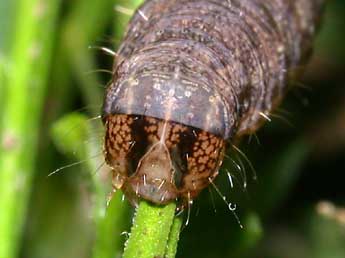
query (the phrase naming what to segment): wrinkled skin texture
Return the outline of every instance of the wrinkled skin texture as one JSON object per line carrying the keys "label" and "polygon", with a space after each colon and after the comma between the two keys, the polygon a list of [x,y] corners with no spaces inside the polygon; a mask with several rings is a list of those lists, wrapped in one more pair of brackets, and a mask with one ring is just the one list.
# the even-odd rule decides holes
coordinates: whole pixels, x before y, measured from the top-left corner
{"label": "wrinkled skin texture", "polygon": [[[107,163],[114,169],[114,187],[123,189],[131,200],[143,198],[159,204],[168,202],[174,199],[191,200],[214,179],[218,172],[225,146],[225,140],[231,140],[256,131],[280,102],[288,89],[288,82],[295,79],[302,64],[306,62],[311,52],[311,43],[317,27],[323,1],[319,0],[149,0],[141,6],[132,19],[115,61],[113,83],[107,88],[103,110],[103,118],[107,127],[105,149]],[[177,160],[189,165],[189,159],[199,150],[191,148],[183,147],[186,143],[182,141],[169,149],[167,141],[171,139],[159,130],[156,140],[146,140],[147,145],[142,147],[141,155],[131,173],[128,167],[131,151],[125,150],[131,144],[139,144],[134,136],[141,133],[147,136],[149,132],[139,128],[140,126],[131,127],[128,139],[123,139],[126,144],[119,143],[109,136],[116,134],[113,124],[119,114],[130,115],[125,119],[135,116],[147,117],[166,125],[178,125],[190,133],[180,132],[179,137],[184,140],[194,130],[206,133],[208,138],[218,139],[214,144],[215,158],[205,161],[206,169],[202,169],[203,163],[197,161],[194,170],[186,164],[182,170],[176,168]],[[197,135],[191,143],[202,142],[201,135]],[[206,148],[197,154],[207,157]],[[150,163],[162,169],[149,169]]]}

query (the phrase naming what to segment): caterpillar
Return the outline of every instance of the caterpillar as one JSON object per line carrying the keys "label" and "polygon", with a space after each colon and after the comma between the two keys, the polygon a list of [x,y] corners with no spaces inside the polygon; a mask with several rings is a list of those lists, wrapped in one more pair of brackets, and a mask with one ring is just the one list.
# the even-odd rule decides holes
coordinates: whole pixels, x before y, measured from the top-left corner
{"label": "caterpillar", "polygon": [[298,78],[300,67],[307,61],[311,53],[313,39],[319,23],[323,4],[323,0],[147,0],[135,13],[128,26],[127,31],[114,62],[112,82],[106,89],[102,113],[102,119],[105,126],[104,154],[106,162],[112,169],[114,189],[122,189],[128,199],[135,205],[142,198],[156,204],[164,204],[177,200],[181,209],[204,189],[210,185],[216,177],[229,144],[245,135],[253,133],[261,127],[286,94],[290,82]]}

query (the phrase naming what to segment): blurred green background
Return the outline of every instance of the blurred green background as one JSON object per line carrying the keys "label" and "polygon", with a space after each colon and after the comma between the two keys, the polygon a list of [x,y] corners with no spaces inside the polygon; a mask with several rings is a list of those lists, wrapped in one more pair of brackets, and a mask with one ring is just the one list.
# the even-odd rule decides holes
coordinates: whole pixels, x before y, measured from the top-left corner
{"label": "blurred green background", "polygon": [[[7,239],[5,231],[0,233],[0,258],[11,258],[1,255],[1,247],[8,246],[24,258],[55,258],[119,257],[123,243],[128,236],[133,211],[120,196],[110,205],[108,217],[104,217],[104,206],[110,186],[110,177],[102,159],[102,128],[99,116],[104,88],[110,80],[113,58],[98,47],[117,48],[131,12],[141,1],[109,0],[45,0],[0,0],[0,129],[1,137],[0,163],[0,193],[13,199],[7,203],[0,196],[0,224],[8,222],[8,232],[19,231]],[[345,2],[341,0],[329,0],[327,6],[321,29],[316,41],[314,54],[303,79],[295,84],[271,122],[267,124],[253,137],[244,139],[240,147],[250,160],[255,172],[247,161],[236,152],[230,154],[216,183],[222,193],[234,204],[244,229],[240,228],[235,218],[213,188],[204,191],[193,207],[189,225],[182,230],[177,257],[200,258],[217,257],[316,258],[345,258],[345,28]],[[16,156],[16,144],[21,138],[9,137],[19,131],[24,140]],[[113,246],[113,255],[101,254],[102,244]],[[49,177],[54,170],[78,161],[82,163],[64,169]],[[13,175],[6,164],[14,164],[19,174]],[[231,173],[234,186],[230,187],[227,172]],[[230,158],[241,163],[241,168],[236,167]],[[15,243],[5,243],[11,238]],[[22,173],[24,179],[16,178]],[[22,165],[16,166],[19,159]]]}

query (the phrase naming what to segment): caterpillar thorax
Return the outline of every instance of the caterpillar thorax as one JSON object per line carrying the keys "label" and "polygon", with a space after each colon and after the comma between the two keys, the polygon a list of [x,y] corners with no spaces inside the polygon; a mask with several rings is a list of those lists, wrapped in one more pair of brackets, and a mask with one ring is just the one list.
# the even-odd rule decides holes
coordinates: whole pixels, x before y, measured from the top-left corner
{"label": "caterpillar thorax", "polygon": [[149,0],[142,5],[132,19],[115,61],[113,81],[106,91],[103,114],[107,129],[105,145],[107,163],[111,165],[114,171],[114,183],[116,188],[123,188],[132,200],[141,197],[157,203],[165,203],[177,198],[192,199],[214,179],[221,164],[226,140],[257,130],[275,106],[279,104],[287,89],[288,82],[295,74],[296,67],[306,60],[310,53],[312,40],[323,0]]}

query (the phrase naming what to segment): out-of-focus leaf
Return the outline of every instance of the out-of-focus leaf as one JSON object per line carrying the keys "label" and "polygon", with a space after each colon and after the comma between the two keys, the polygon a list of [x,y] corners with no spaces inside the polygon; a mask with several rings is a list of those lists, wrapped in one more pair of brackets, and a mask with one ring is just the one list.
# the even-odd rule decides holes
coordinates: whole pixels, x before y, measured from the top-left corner
{"label": "out-of-focus leaf", "polygon": [[130,19],[137,7],[142,3],[143,3],[143,0],[117,0],[114,7],[116,14],[114,20],[114,37],[116,41],[115,43],[119,43],[122,38],[123,38],[125,31],[125,30]]}
{"label": "out-of-focus leaf", "polygon": [[341,258],[345,257],[345,208],[336,208],[333,204],[326,202],[321,202],[317,205],[317,209],[311,217],[310,222],[309,236],[311,241],[311,257],[316,258]]}
{"label": "out-of-focus leaf", "polygon": [[316,52],[321,57],[327,59],[328,62],[336,62],[340,64],[344,62],[345,54],[345,49],[340,42],[344,42],[345,38],[345,33],[338,33],[344,28],[345,24],[345,19],[343,19],[343,14],[345,10],[345,5],[344,1],[327,1],[326,10],[322,23],[321,30],[315,44]]}
{"label": "out-of-focus leaf", "polygon": [[75,156],[79,159],[82,159],[86,157],[86,151],[84,143],[88,140],[88,138],[91,134],[90,127],[88,123],[88,119],[86,116],[79,113],[71,113],[54,123],[51,131],[54,142],[60,151],[67,155],[71,157]]}
{"label": "out-of-focus leaf", "polygon": [[262,174],[259,170],[257,174],[264,175],[260,177],[257,185],[257,189],[254,189],[257,209],[260,213],[265,214],[270,212],[288,195],[289,191],[298,177],[299,173],[301,170],[301,166],[309,154],[311,146],[303,139],[298,139],[284,147],[282,151],[278,151],[270,157],[269,161],[262,169]]}
{"label": "out-of-focus leaf", "polygon": [[123,248],[125,238],[120,234],[127,228],[130,216],[128,203],[122,201],[122,195],[120,191],[114,194],[109,206],[106,210],[105,206],[110,190],[105,181],[110,180],[110,174],[103,175],[98,171],[104,164],[101,148],[100,138],[95,139],[96,131],[90,120],[84,115],[77,113],[72,113],[62,118],[55,123],[52,128],[52,137],[59,150],[71,157],[74,157],[77,162],[80,161],[85,169],[91,182],[92,195],[93,203],[91,208],[94,221],[96,226],[95,235],[96,242],[93,254],[95,258],[112,258],[116,253],[120,254]]}
{"label": "out-of-focus leaf", "polygon": [[229,257],[240,257],[244,254],[250,252],[261,239],[263,236],[263,229],[260,218],[257,214],[252,212],[248,212],[242,221],[243,225],[243,231],[238,234],[239,240],[238,238],[237,244],[231,251],[230,249],[230,253]]}

